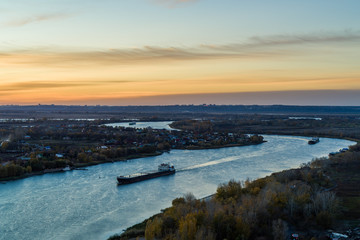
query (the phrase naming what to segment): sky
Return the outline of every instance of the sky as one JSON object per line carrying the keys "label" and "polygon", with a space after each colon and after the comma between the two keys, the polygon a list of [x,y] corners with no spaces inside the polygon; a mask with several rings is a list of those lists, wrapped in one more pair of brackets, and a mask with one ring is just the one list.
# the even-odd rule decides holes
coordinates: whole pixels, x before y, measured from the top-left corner
{"label": "sky", "polygon": [[360,105],[360,0],[304,0],[300,1],[280,0],[113,0],[0,0],[0,105],[13,104],[127,105],[208,104],[264,104],[319,105]]}

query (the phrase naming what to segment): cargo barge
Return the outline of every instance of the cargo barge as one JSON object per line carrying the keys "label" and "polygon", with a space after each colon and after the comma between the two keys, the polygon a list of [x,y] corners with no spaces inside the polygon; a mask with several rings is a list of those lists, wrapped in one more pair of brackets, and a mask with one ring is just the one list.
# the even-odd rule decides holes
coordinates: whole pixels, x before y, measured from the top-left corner
{"label": "cargo barge", "polygon": [[119,176],[117,177],[118,185],[123,185],[142,181],[146,180],[163,176],[175,174],[176,171],[173,165],[171,165],[168,163],[163,163],[158,166],[158,171],[147,172],[143,173],[137,173],[126,176]]}
{"label": "cargo barge", "polygon": [[313,137],[312,139],[308,141],[308,144],[312,145],[317,143],[321,140],[317,137]]}

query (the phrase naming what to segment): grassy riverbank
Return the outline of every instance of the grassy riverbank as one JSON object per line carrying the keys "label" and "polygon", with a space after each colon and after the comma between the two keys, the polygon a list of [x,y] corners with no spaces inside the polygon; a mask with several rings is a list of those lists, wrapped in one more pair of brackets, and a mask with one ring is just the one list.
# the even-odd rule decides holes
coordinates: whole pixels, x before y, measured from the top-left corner
{"label": "grassy riverbank", "polygon": [[[158,156],[164,153],[158,151],[153,153],[149,153],[135,154],[124,157],[109,160],[105,161],[96,161],[84,163],[76,163],[72,165],[71,170],[85,170],[84,168],[91,166],[107,163],[119,162],[120,161],[125,161],[133,159],[150,157],[157,156]],[[33,172],[29,173],[25,173],[24,175],[6,178],[0,178],[0,182],[10,181],[27,178],[30,177],[40,175],[51,173],[60,173],[65,171],[61,168],[57,169],[51,169],[40,171]]]}
{"label": "grassy riverbank", "polygon": [[143,222],[128,229],[122,235],[109,238],[113,240],[122,239],[134,239],[138,237],[146,237],[146,239],[258,239],[288,239],[291,233],[299,234],[300,239],[326,239],[329,229],[343,233],[352,234],[349,239],[354,239],[358,236],[355,229],[360,223],[360,179],[358,175],[360,168],[360,144],[351,147],[349,151],[325,158],[317,159],[298,168],[286,170],[267,177],[241,183],[236,181],[232,181],[219,187],[214,197],[206,200],[197,200],[190,194],[182,198],[174,199],[171,207]]}
{"label": "grassy riverbank", "polygon": [[[124,161],[141,158],[152,157],[162,155],[165,151],[155,151],[157,152],[146,153],[142,153],[134,154],[123,157],[108,159],[104,161],[95,161],[80,163],[71,163],[71,170],[78,170],[80,167],[80,170],[84,170],[83,168],[96,165],[107,163],[111,163],[120,161]],[[232,144],[216,145],[205,145],[199,146],[191,145],[187,147],[179,148],[177,149],[190,150],[194,150],[215,149],[233,147],[245,146],[254,145],[260,144],[264,142],[261,136],[259,136],[259,142],[245,143]],[[63,172],[63,168],[57,168],[55,169],[48,169],[40,171],[31,171],[33,172],[22,174],[24,175],[10,177],[0,178],[0,182],[11,181],[30,177],[40,175],[51,173],[59,173]]]}

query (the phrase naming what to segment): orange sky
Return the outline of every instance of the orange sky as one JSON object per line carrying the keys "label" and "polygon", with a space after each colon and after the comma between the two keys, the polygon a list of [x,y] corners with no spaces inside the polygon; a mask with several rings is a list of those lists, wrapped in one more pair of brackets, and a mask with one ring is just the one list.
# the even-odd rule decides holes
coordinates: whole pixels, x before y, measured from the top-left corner
{"label": "orange sky", "polygon": [[[113,3],[114,12],[110,6],[90,1],[86,12],[79,11],[82,4],[74,3],[74,12],[55,11],[50,3],[40,10],[29,5],[25,8],[16,8],[10,1],[0,9],[12,9],[13,13],[18,11],[19,15],[4,14],[0,16],[0,34],[4,38],[0,45],[0,104],[79,104],[100,102],[112,105],[125,104],[124,98],[160,96],[204,94],[255,92],[318,90],[360,90],[360,31],[346,29],[353,24],[353,19],[345,17],[338,21],[330,12],[345,7],[341,5],[330,5],[325,7],[320,4],[315,4],[310,12],[305,5],[312,5],[311,1],[304,1],[304,6],[297,8],[285,2],[280,10],[265,2],[263,14],[268,14],[268,18],[253,19],[251,14],[238,16],[235,10],[243,8],[256,9],[250,2],[241,6],[238,1],[231,1],[234,9],[209,1],[167,1],[163,0],[138,3]],[[206,15],[201,18],[196,17],[197,10],[206,8],[209,13],[217,14],[219,8],[227,9],[229,14],[216,21]],[[121,20],[114,7],[142,10],[142,15],[134,11],[132,15],[124,12]],[[285,8],[292,13],[293,18],[279,15]],[[318,15],[329,23],[312,22]],[[96,23],[90,14],[98,14],[102,16]],[[309,19],[299,19],[305,11]],[[146,18],[146,14],[153,14],[151,19]],[[351,15],[351,6],[345,6]],[[30,13],[28,17],[18,17]],[[148,104],[145,100],[139,104]],[[266,27],[267,23],[274,28]]]}
{"label": "orange sky", "polygon": [[[267,91],[356,89],[360,89],[357,53],[353,52],[351,47],[345,46],[337,50],[339,42],[329,42],[325,40],[310,47],[300,44],[285,44],[275,47],[260,46],[250,50],[244,49],[240,46],[224,50],[199,48],[195,49],[162,49],[112,50],[100,52],[56,52],[42,51],[10,52],[2,55],[0,65],[1,69],[0,100],[1,104],[25,104],[75,102],[86,99],[111,99],[131,97],[177,94],[251,92]],[[333,48],[329,51],[322,49],[324,43]]]}

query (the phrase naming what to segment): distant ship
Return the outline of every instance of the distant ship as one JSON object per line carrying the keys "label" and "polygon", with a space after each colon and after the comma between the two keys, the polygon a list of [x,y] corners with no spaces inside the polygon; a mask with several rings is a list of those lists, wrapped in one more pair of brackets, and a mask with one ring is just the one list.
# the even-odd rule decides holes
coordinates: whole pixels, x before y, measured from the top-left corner
{"label": "distant ship", "polygon": [[313,137],[312,139],[308,141],[308,145],[309,143],[310,145],[318,143],[320,140],[318,137]]}
{"label": "distant ship", "polygon": [[136,122],[129,122],[129,125],[136,125]]}
{"label": "distant ship", "polygon": [[117,177],[118,185],[130,184],[131,183],[142,181],[163,176],[175,174],[176,171],[173,165],[171,165],[168,163],[163,163],[158,166],[158,171],[147,172],[143,173],[137,173],[126,176],[119,176]]}
{"label": "distant ship", "polygon": [[71,169],[69,165],[66,166],[66,167],[61,170],[63,171],[70,171]]}

